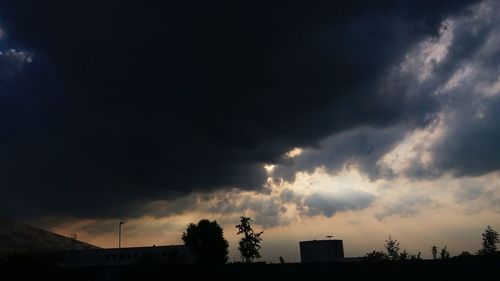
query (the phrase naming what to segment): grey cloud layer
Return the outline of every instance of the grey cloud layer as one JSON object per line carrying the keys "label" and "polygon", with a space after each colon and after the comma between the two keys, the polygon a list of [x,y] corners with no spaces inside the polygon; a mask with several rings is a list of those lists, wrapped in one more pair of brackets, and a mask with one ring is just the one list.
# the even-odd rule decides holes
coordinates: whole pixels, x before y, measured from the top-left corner
{"label": "grey cloud layer", "polygon": [[363,209],[369,206],[375,198],[372,194],[363,192],[353,192],[351,193],[334,195],[322,193],[314,193],[304,198],[304,204],[307,208],[306,215],[315,215],[322,214],[327,217],[332,217],[336,213],[340,211],[345,211],[350,210],[354,211],[358,210]]}
{"label": "grey cloud layer", "polygon": [[421,210],[427,207],[433,203],[433,201],[430,197],[421,195],[407,196],[409,195],[400,197],[396,202],[386,205],[383,210],[375,214],[375,217],[380,220],[384,219],[390,216],[394,215],[407,217],[414,216]]}
{"label": "grey cloud layer", "polygon": [[468,178],[462,181],[459,185],[453,192],[453,196],[457,203],[461,204],[466,207],[466,212],[471,214],[487,210],[492,210],[500,214],[500,196],[498,190],[500,190],[500,184],[496,181],[492,181],[488,179],[476,178]]}
{"label": "grey cloud layer", "polygon": [[[22,75],[25,64],[31,63],[33,58],[33,54],[27,52],[14,50],[15,49],[10,49],[2,52],[0,49],[0,87],[4,88],[17,82],[18,82]],[[0,39],[1,41],[1,34]]]}
{"label": "grey cloud layer", "polygon": [[[339,171],[349,165],[356,165],[373,179],[394,176],[394,172],[380,164],[382,157],[392,149],[415,129],[432,132],[438,125],[445,135],[426,147],[432,158],[431,163],[422,163],[416,159],[410,159],[409,167],[398,176],[408,176],[414,179],[436,177],[446,173],[451,173],[456,176],[477,176],[500,170],[500,78],[500,18],[494,11],[499,9],[497,1],[486,1],[466,9],[461,15],[452,16],[444,21],[440,35],[426,39],[409,51],[404,60],[380,79],[376,88],[381,97],[394,101],[394,106],[403,108],[407,118],[401,118],[399,124],[382,128],[358,128],[336,134],[324,140],[314,149],[307,149],[297,158],[285,161],[276,170],[277,176],[292,180],[296,171],[311,171],[321,165],[331,172]],[[414,149],[419,154],[423,148],[417,145]],[[410,122],[418,118],[420,122]]]}
{"label": "grey cloud layer", "polygon": [[[139,213],[145,213],[159,217],[179,215],[189,212],[201,212],[208,216],[222,217],[223,221],[234,217],[237,221],[239,216],[248,212],[252,213],[257,224],[267,228],[286,225],[295,220],[297,215],[303,217],[320,215],[331,217],[338,212],[360,210],[368,207],[376,200],[376,196],[367,192],[352,190],[346,190],[334,193],[328,192],[297,192],[287,187],[277,192],[266,194],[254,192],[243,192],[235,189],[229,192],[215,192],[208,194],[202,194],[198,193],[173,200],[155,202],[142,207]],[[288,208],[292,208],[294,213],[288,214]]]}
{"label": "grey cloud layer", "polygon": [[443,120],[445,135],[431,150],[435,164],[428,168],[435,171],[426,171],[430,174],[435,174],[436,170],[442,172],[451,172],[456,176],[478,176],[491,172],[500,170],[500,108],[500,46],[500,16],[496,12],[500,7],[497,1],[485,1],[480,5],[474,7],[472,16],[457,17],[452,23],[453,42],[448,49],[448,54],[445,61],[436,68],[436,77],[441,78],[441,83],[435,91],[438,98],[442,99]]}
{"label": "grey cloud layer", "polygon": [[377,163],[382,157],[392,149],[394,145],[406,135],[407,131],[407,127],[400,125],[395,127],[380,128],[361,127],[329,137],[319,143],[317,147],[303,150],[300,156],[290,159],[285,159],[277,166],[273,172],[273,176],[284,179],[289,181],[293,181],[297,171],[313,172],[317,167],[324,167],[330,173],[334,173],[350,166],[358,167],[372,178],[377,178],[382,172],[387,175],[387,171],[381,171]]}
{"label": "grey cloud layer", "polygon": [[[371,1],[357,1],[309,3],[298,1],[252,3],[235,1],[226,4],[203,1],[155,1],[146,4],[133,1],[121,1],[120,6],[108,1],[4,0],[0,14],[12,41],[36,50],[37,60],[23,68],[23,81],[4,89],[0,110],[0,130],[7,137],[0,139],[0,212],[13,216],[24,217],[64,214],[83,217],[137,216],[144,212],[143,206],[155,200],[179,198],[194,192],[207,192],[224,189],[261,190],[267,179],[263,163],[282,163],[282,155],[294,147],[325,147],[330,151],[326,157],[313,151],[295,170],[292,163],[286,174],[324,164],[334,171],[348,162],[360,165],[372,176],[378,173],[375,161],[400,139],[406,129],[424,127],[440,109],[440,102],[428,93],[412,94],[414,78],[386,81],[392,70],[416,44],[430,37],[437,37],[442,20],[463,11],[472,1],[390,1],[382,4]],[[366,205],[369,200],[360,195],[361,203],[342,205],[329,199],[322,203],[313,197],[308,200],[319,204],[318,211],[328,215],[340,210]],[[264,215],[273,216],[278,210],[270,207]]]}

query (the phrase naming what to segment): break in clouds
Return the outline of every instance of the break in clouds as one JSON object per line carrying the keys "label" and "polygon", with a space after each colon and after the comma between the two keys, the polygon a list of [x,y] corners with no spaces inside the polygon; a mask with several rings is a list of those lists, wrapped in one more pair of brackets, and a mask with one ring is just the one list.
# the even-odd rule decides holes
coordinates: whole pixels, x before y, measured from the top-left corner
{"label": "break in clouds", "polygon": [[292,179],[296,171],[311,171],[320,166],[325,166],[332,174],[350,165],[354,165],[363,171],[373,179],[400,176],[415,178],[437,177],[445,173],[451,173],[456,176],[478,176],[498,170],[500,166],[500,148],[497,143],[500,139],[497,119],[500,113],[500,71],[498,67],[500,59],[500,29],[496,13],[497,3],[487,1],[467,8],[465,13],[447,18],[441,24],[439,35],[429,37],[416,44],[399,63],[392,66],[385,76],[380,79],[376,89],[380,96],[390,100],[395,96],[401,96],[404,101],[399,105],[410,112],[413,107],[421,108],[430,103],[435,105],[434,109],[424,111],[420,117],[424,122],[415,124],[407,121],[417,117],[410,113],[407,119],[401,118],[397,124],[380,128],[369,126],[356,127],[323,139],[317,147],[305,149],[300,156],[288,161],[277,170],[278,174]]}
{"label": "break in clouds", "polygon": [[[372,180],[403,177],[414,181],[427,180],[450,174],[456,177],[479,176],[500,169],[500,129],[497,120],[500,115],[500,31],[496,1],[441,1],[427,4],[422,1],[394,1],[383,4],[360,0],[346,3],[299,4],[292,0],[282,4],[232,3],[227,6],[211,2],[140,5],[125,1],[118,7],[101,2],[96,10],[92,1],[2,1],[1,29],[9,33],[9,37],[1,36],[0,72],[1,130],[4,136],[0,141],[0,211],[6,215],[26,218],[53,216],[108,218],[149,214],[164,216],[196,210],[211,213],[235,214],[254,209],[264,226],[279,225],[291,207],[300,216],[322,215],[330,217],[339,212],[366,208],[378,199],[377,194],[355,189],[331,192],[301,192],[287,189],[287,183],[293,183],[298,172],[312,173],[319,168],[332,175],[347,169],[356,169]],[[394,213],[411,214],[417,210],[394,206],[376,215],[381,219]],[[38,55],[33,62],[31,52],[16,51],[9,46],[27,46]],[[418,206],[430,202],[423,197],[406,206]],[[286,155],[295,148],[300,148],[300,154]],[[269,173],[263,166],[276,165]]]}

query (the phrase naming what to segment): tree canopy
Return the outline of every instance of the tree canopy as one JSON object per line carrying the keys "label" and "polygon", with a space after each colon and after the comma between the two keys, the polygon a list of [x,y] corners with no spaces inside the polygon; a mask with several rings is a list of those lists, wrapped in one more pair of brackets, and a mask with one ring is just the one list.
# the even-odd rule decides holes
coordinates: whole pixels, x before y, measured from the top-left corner
{"label": "tree canopy", "polygon": [[490,225],[488,225],[482,234],[482,247],[483,247],[480,253],[486,255],[491,254],[496,252],[497,248],[496,249],[496,244],[499,243],[499,236],[498,232],[493,229]]}
{"label": "tree canopy", "polygon": [[223,234],[223,230],[216,221],[210,221],[206,219],[202,219],[196,224],[193,223],[189,224],[186,230],[182,235],[182,239],[187,246],[195,253],[198,255],[198,260],[200,263],[211,264],[223,264],[227,262],[228,258],[228,243]]}
{"label": "tree canopy", "polygon": [[438,253],[438,247],[435,245],[434,244],[431,248],[431,250],[432,256],[434,260],[437,259],[438,255],[437,257]]}
{"label": "tree canopy", "polygon": [[441,250],[440,254],[440,258],[443,259],[448,259],[450,258],[450,254],[448,250],[447,251],[447,246],[444,246]]}
{"label": "tree canopy", "polygon": [[240,252],[242,260],[249,263],[256,259],[260,258],[261,256],[259,252],[261,248],[260,243],[262,240],[261,236],[263,233],[263,231],[255,233],[251,226],[252,219],[248,217],[241,217],[240,224],[235,226],[238,228],[238,235],[241,234],[245,235],[240,240],[238,249]]}
{"label": "tree canopy", "polygon": [[385,246],[387,253],[388,257],[392,260],[398,260],[399,258],[399,254],[400,246],[399,248],[400,242],[395,239],[392,238],[392,236],[389,236],[387,240],[385,242]]}
{"label": "tree canopy", "polygon": [[397,240],[392,238],[390,235],[386,241],[385,239],[385,245],[384,245],[386,252],[380,251],[374,251],[365,255],[365,259],[374,261],[389,260],[398,261],[411,260],[421,260],[421,252],[418,252],[418,254],[414,254],[410,253],[406,250],[400,251],[400,242]]}

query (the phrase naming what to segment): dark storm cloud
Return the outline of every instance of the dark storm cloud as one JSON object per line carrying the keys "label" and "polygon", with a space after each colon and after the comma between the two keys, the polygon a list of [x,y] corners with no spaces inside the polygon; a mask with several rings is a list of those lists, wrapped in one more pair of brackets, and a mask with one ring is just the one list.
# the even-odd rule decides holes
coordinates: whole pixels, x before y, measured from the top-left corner
{"label": "dark storm cloud", "polygon": [[[286,161],[274,171],[275,176],[293,180],[297,170],[310,172],[321,166],[331,173],[353,165],[372,178],[398,176],[406,176],[415,179],[440,177],[443,173],[451,173],[456,177],[477,176],[500,170],[500,126],[498,120],[500,116],[500,50],[500,17],[494,13],[499,7],[496,1],[484,1],[480,4],[469,7],[466,12],[452,16],[443,22],[440,36],[422,42],[409,51],[401,65],[385,75],[380,81],[377,89],[387,96],[398,96],[394,105],[404,109],[408,116],[399,119],[402,123],[384,128],[374,127],[359,127],[334,135],[321,141],[317,148],[304,150],[299,157]],[[408,167],[400,174],[396,174],[392,169],[381,164],[380,160],[416,128],[429,132],[436,130],[437,123],[444,135],[431,145],[426,143],[416,145],[411,152],[419,155],[430,145],[429,153],[432,159],[431,163],[422,163],[418,157],[409,160]],[[414,118],[421,118],[417,123]],[[414,122],[404,123],[409,120]]]}
{"label": "dark storm cloud", "polygon": [[452,22],[453,43],[449,46],[446,58],[436,69],[435,79],[441,81],[436,88],[437,96],[443,101],[441,106],[443,113],[442,119],[445,135],[432,148],[433,165],[426,167],[417,164],[413,164],[408,174],[413,177],[431,177],[439,175],[445,172],[450,172],[456,177],[471,176],[480,176],[487,173],[500,170],[500,106],[500,35],[499,16],[496,12],[500,7],[497,1],[486,1],[474,8],[474,16],[457,17]]}
{"label": "dark storm cloud", "polygon": [[65,213],[76,216],[120,216],[131,214],[144,202],[162,198],[175,198],[192,192],[234,187],[245,189],[259,189],[267,178],[262,164],[280,162],[281,155],[292,148],[314,146],[324,137],[358,127],[384,127],[402,122],[422,126],[438,105],[424,96],[417,99],[403,95],[382,96],[372,89],[381,76],[418,41],[437,34],[440,22],[470,1],[389,1],[382,4],[371,1],[358,1],[310,3],[289,1],[283,3],[182,1],[136,3],[132,1],[62,1],[6,0],[0,2],[2,29],[8,31],[10,43],[16,47],[28,47],[37,52],[37,60],[23,69],[23,80],[15,90],[18,96],[6,98],[2,95],[0,156],[1,211],[9,215],[30,216]]}
{"label": "dark storm cloud", "polygon": [[27,52],[14,50],[13,48],[3,52],[0,50],[0,89],[5,89],[9,86],[19,81],[22,77],[23,69],[26,64],[31,63],[34,55]]}
{"label": "dark storm cloud", "polygon": [[[446,138],[435,147],[434,154],[438,168],[445,171],[451,171],[457,176],[477,176],[500,169],[500,83],[500,68],[500,48],[496,47],[495,51],[486,58],[477,58],[478,53],[472,53],[472,64],[470,65],[475,77],[469,78],[456,89],[452,90],[454,108]],[[497,27],[496,34],[498,38],[492,38],[496,44],[500,44],[500,28]]]}
{"label": "dark storm cloud", "polygon": [[[468,111],[463,111],[463,116],[457,116],[457,123],[454,124],[446,138],[437,147],[435,153],[436,161],[439,168],[445,171],[451,171],[457,176],[477,176],[500,169],[500,96],[491,100],[480,113]],[[476,116],[484,113],[483,117]]]}

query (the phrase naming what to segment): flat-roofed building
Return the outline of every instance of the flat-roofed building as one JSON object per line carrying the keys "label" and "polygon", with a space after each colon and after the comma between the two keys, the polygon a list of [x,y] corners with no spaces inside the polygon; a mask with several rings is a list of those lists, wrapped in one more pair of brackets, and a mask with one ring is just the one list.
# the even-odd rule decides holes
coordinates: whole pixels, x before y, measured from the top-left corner
{"label": "flat-roofed building", "polygon": [[343,240],[312,240],[310,241],[303,241],[299,242],[300,247],[301,263],[325,262],[339,261],[344,258],[343,244]]}

